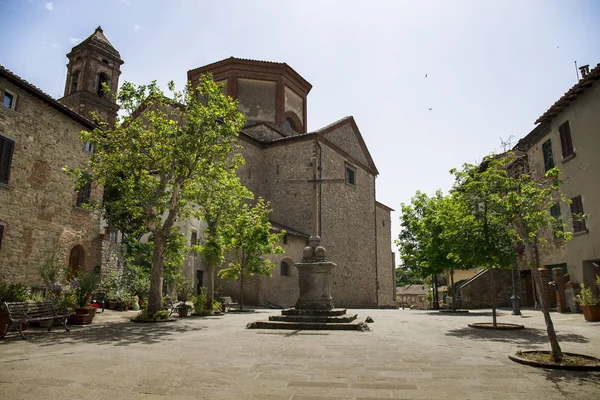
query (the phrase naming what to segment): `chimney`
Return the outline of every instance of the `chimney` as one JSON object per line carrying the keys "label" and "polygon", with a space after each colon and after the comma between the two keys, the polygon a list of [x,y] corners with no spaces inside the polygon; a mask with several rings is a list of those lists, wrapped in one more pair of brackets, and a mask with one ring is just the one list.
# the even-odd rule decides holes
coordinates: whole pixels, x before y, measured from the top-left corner
{"label": "chimney", "polygon": [[582,79],[586,77],[589,73],[589,65],[585,65],[580,67],[579,68],[581,75]]}

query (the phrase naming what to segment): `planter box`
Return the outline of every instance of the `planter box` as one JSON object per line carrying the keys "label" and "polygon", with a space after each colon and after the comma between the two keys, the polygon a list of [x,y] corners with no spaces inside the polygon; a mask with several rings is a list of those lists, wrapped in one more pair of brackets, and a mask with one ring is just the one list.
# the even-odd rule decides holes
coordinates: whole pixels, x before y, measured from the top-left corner
{"label": "planter box", "polygon": [[600,321],[600,304],[595,304],[597,305],[581,305],[583,312],[586,321]]}
{"label": "planter box", "polygon": [[75,308],[75,314],[73,314],[69,317],[68,322],[69,324],[76,325],[90,324],[94,318],[96,312],[96,308]]}

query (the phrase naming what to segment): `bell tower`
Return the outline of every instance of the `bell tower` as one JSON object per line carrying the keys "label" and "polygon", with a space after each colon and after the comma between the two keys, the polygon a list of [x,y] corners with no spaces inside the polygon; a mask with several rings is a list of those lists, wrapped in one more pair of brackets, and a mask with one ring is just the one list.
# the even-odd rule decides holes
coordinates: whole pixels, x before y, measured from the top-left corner
{"label": "bell tower", "polygon": [[[91,118],[90,112],[95,112],[105,121],[110,124],[114,123],[117,115],[118,107],[113,95],[117,91],[120,73],[120,66],[124,63],[118,52],[104,35],[100,25],[92,35],[71,49],[71,52],[67,54],[69,61],[67,65],[67,78],[63,97],[58,101],[86,118]],[[104,91],[104,82],[110,89],[110,95]]]}

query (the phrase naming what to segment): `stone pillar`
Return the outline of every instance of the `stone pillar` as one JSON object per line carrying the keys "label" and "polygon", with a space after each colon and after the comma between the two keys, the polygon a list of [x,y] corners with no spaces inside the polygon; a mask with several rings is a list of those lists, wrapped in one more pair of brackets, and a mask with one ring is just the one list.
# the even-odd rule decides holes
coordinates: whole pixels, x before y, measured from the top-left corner
{"label": "stone pillar", "polygon": [[566,312],[567,310],[565,292],[565,282],[562,268],[553,268],[552,271],[556,292],[556,296],[557,312],[562,313]]}
{"label": "stone pillar", "polygon": [[300,294],[297,302],[295,308],[301,310],[330,310],[334,308],[333,300],[331,295],[330,284],[331,270],[337,265],[326,260],[326,251],[324,247],[320,246],[320,237],[316,236],[311,236],[309,240],[309,245],[304,248],[302,262],[296,264],[299,274],[299,290]]}

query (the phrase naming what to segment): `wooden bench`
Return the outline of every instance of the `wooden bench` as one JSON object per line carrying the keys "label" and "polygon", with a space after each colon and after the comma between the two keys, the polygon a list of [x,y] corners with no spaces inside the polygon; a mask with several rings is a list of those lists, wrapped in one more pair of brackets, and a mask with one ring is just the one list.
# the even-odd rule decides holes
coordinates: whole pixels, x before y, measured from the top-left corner
{"label": "wooden bench", "polygon": [[46,301],[36,302],[4,302],[4,306],[9,315],[9,321],[4,332],[0,332],[2,339],[11,327],[18,328],[20,335],[24,340],[26,339],[23,333],[22,328],[23,324],[43,321],[52,320],[52,324],[48,327],[47,331],[50,331],[55,321],[61,322],[68,333],[69,331],[66,322],[69,316],[68,312],[58,312],[50,300]]}
{"label": "wooden bench", "polygon": [[231,307],[238,307],[238,305],[239,305],[237,301],[233,301],[231,297],[227,296],[223,297],[220,297],[219,300],[222,304],[223,312],[228,312]]}

